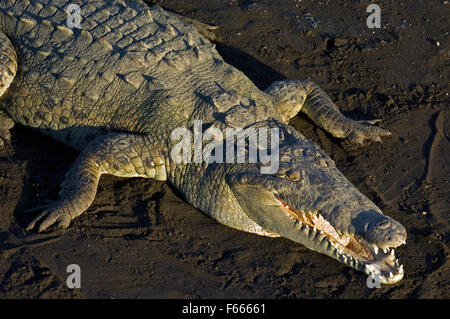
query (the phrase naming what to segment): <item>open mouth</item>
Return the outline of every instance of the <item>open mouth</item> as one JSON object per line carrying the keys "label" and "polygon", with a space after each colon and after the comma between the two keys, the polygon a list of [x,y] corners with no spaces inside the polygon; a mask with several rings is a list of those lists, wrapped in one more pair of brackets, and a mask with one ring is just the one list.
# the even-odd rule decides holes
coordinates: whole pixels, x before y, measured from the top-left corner
{"label": "open mouth", "polygon": [[287,214],[294,218],[301,226],[300,231],[305,233],[308,239],[320,247],[323,252],[345,264],[376,278],[382,283],[387,284],[391,284],[397,282],[403,278],[404,272],[403,265],[399,265],[398,259],[396,258],[394,249],[391,247],[378,247],[377,245],[369,243],[359,236],[339,234],[334,227],[317,212],[313,212],[302,211],[294,209],[278,198],[279,204]]}

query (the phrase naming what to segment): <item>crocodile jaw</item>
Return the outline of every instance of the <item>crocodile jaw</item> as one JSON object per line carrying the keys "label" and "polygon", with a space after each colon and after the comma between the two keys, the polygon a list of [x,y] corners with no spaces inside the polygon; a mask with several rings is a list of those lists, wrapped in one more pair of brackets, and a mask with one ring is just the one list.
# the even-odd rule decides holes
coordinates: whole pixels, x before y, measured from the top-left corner
{"label": "crocodile jaw", "polygon": [[[387,284],[394,284],[403,278],[404,270],[396,258],[394,248],[403,244],[406,237],[406,233],[397,240],[387,243],[380,247],[373,242],[368,241],[371,236],[365,238],[347,229],[344,235],[343,230],[337,230],[320,211],[316,211],[304,209],[295,209],[280,198],[273,192],[260,184],[231,183],[232,190],[241,207],[247,215],[264,229],[301,244],[310,249],[331,257],[355,269],[377,277],[380,283]],[[388,218],[380,213],[379,213],[380,217]]]}
{"label": "crocodile jaw", "polygon": [[[286,216],[291,219],[294,227],[300,232],[297,241],[312,249],[327,255],[355,269],[363,272],[369,275],[376,275],[382,284],[393,284],[403,279],[404,271],[403,265],[399,265],[398,259],[396,258],[394,248],[385,247],[381,248],[374,244],[370,244],[361,237],[354,235],[340,235],[328,221],[318,212],[300,211],[292,208],[281,200],[277,199],[279,208]],[[319,249],[315,248],[318,244]]]}

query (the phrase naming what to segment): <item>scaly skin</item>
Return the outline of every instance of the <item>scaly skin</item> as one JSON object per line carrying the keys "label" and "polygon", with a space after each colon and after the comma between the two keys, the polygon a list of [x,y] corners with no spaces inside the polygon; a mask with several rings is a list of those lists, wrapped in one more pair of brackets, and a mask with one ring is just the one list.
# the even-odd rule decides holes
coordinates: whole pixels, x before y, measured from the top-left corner
{"label": "scaly skin", "polygon": [[[16,52],[12,44],[5,34],[0,32],[0,97],[4,94],[11,84],[16,74],[17,70],[17,57]],[[14,122],[2,111],[0,109],[0,147],[2,147],[5,143],[9,143],[11,138],[10,129],[14,126]]]}
{"label": "scaly skin", "polygon": [[[353,121],[344,117],[325,93],[310,81],[288,80],[276,82],[262,92],[240,71],[225,63],[210,41],[201,35],[197,28],[207,35],[211,32],[208,26],[165,11],[158,7],[150,8],[140,1],[105,0],[101,1],[47,0],[8,0],[0,2],[0,97],[0,137],[7,141],[13,121],[31,127],[82,152],[68,173],[62,185],[60,199],[51,204],[33,209],[41,212],[29,225],[28,229],[46,230],[53,225],[66,229],[72,220],[87,210],[94,199],[100,175],[105,174],[126,177],[142,177],[170,181],[190,203],[222,224],[245,231],[267,236],[283,236],[369,274],[379,269],[382,282],[392,283],[402,279],[403,271],[390,248],[402,245],[407,235],[402,225],[387,216],[345,179],[328,156],[288,125],[288,120],[301,111],[305,112],[313,121],[334,136],[362,144],[365,140],[376,141],[391,133],[364,121]],[[177,128],[187,128],[192,131],[197,119],[206,127],[216,128],[224,132],[229,128],[278,129],[280,133],[279,170],[272,174],[261,174],[262,162],[251,163],[248,158],[242,163],[175,162],[170,153],[178,143],[170,134]],[[80,29],[70,29],[66,25],[68,14],[65,10],[70,3],[80,3],[82,20]],[[218,145],[226,142],[219,138]]]}

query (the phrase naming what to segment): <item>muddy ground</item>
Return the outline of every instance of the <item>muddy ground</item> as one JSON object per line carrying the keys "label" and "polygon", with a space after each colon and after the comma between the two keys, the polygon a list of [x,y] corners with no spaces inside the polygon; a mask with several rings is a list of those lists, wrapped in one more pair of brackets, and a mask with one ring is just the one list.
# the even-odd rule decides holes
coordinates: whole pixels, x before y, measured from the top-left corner
{"label": "muddy ground", "polygon": [[[18,125],[13,130],[12,147],[0,154],[0,298],[450,298],[449,242],[450,178],[449,41],[449,1],[377,1],[381,8],[381,29],[369,29],[366,24],[368,1],[265,0],[255,1],[222,0],[148,1],[201,21],[219,26],[217,47],[226,61],[243,71],[263,90],[273,81],[288,78],[310,79],[321,85],[348,116],[357,119],[382,118],[382,125],[394,133],[380,144],[370,144],[358,149],[343,141],[333,138],[302,115],[297,116],[291,124],[322,147],[335,161],[344,174],[388,215],[401,222],[408,231],[407,245],[398,248],[396,252],[406,271],[405,278],[397,284],[376,289],[367,288],[365,275],[289,240],[265,238],[231,229],[221,225],[186,203],[178,192],[166,183],[142,179],[122,179],[109,176],[102,177],[95,202],[87,213],[76,219],[65,233],[32,234],[22,228],[31,219],[23,211],[43,203],[44,199],[56,199],[60,182],[78,154],[61,144]],[[80,265],[82,272],[82,289],[69,290],[66,286],[66,266],[73,263]]]}

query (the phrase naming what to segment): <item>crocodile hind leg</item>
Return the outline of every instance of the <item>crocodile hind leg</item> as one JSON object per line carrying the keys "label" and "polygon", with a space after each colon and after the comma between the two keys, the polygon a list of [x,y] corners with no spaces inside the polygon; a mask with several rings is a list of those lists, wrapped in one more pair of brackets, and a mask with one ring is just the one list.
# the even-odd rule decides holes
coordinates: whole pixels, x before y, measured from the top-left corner
{"label": "crocodile hind leg", "polygon": [[276,81],[264,91],[275,98],[278,109],[284,122],[286,123],[301,110],[319,126],[324,129],[332,135],[339,138],[346,138],[354,143],[361,144],[366,140],[370,141],[381,142],[381,137],[391,135],[389,131],[373,125],[380,120],[364,121],[355,121],[344,116],[323,90],[311,81],[293,80]]}
{"label": "crocodile hind leg", "polygon": [[28,211],[42,211],[39,215],[32,220],[26,230],[30,230],[39,225],[38,232],[42,232],[54,224],[60,228],[67,228],[72,220],[86,211],[93,201],[96,194],[99,179],[102,174],[110,174],[122,177],[141,177],[154,178],[158,180],[167,180],[166,159],[160,154],[164,151],[159,143],[153,142],[147,135],[118,133],[101,136],[88,144],[66,175],[65,179],[61,185],[61,189],[59,193],[60,199],[49,204],[34,208]]}
{"label": "crocodile hind leg", "polygon": [[[17,70],[17,57],[16,52],[11,42],[5,34],[0,30],[0,98],[2,97],[9,87],[13,80],[16,74]],[[14,122],[4,112],[0,110],[0,147],[2,147],[5,143],[9,143],[11,138],[10,129],[14,126]]]}

